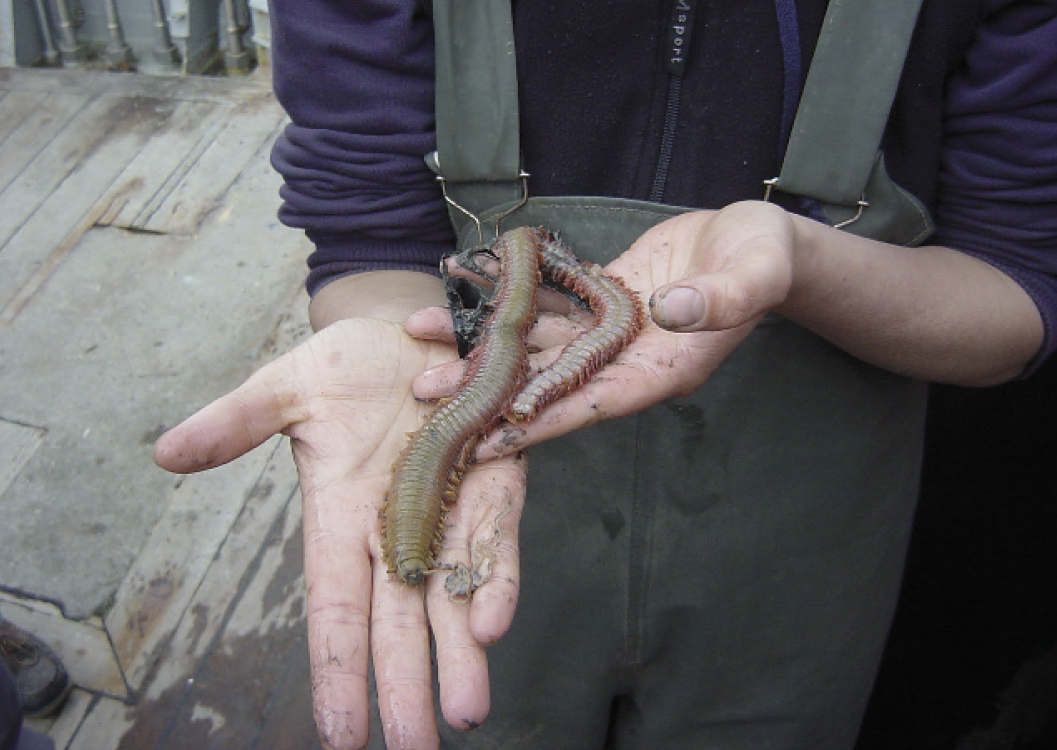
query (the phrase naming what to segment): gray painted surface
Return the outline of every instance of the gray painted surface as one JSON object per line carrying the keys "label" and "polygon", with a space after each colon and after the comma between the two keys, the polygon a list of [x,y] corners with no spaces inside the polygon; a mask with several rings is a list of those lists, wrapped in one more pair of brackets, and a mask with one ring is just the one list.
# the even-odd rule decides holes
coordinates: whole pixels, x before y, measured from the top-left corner
{"label": "gray painted surface", "polygon": [[161,431],[235,385],[269,355],[302,283],[305,246],[301,235],[276,224],[278,178],[267,164],[270,144],[285,120],[265,81],[253,79],[162,79],[64,71],[0,71],[0,440],[0,589],[57,604],[66,617],[80,619],[109,611],[119,587],[150,538],[180,480],[153,466],[151,445]]}

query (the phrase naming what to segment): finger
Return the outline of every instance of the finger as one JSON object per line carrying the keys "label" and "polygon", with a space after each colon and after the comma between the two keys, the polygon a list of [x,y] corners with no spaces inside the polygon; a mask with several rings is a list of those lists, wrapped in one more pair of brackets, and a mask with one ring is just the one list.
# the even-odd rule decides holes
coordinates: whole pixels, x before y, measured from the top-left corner
{"label": "finger", "polygon": [[364,506],[348,500],[357,497],[356,488],[336,482],[317,482],[302,475],[304,511],[305,567],[308,601],[308,633],[315,719],[322,742],[328,749],[343,750],[365,746],[369,729],[367,679],[369,644],[369,627],[372,587],[370,544],[371,536],[364,533],[371,513]]}
{"label": "finger", "polygon": [[458,500],[449,512],[441,555],[441,564],[452,572],[440,572],[429,580],[428,597],[429,615],[435,637],[442,712],[449,724],[457,729],[472,729],[484,721],[490,708],[489,685],[485,647],[499,639],[509,627],[516,607],[518,586],[517,527],[524,498],[525,478],[525,459],[519,457],[472,468],[460,488]]}
{"label": "finger", "polygon": [[735,328],[759,316],[782,301],[768,282],[769,271],[760,263],[745,263],[721,272],[689,277],[657,289],[648,301],[651,317],[660,327],[673,332],[717,331]]}
{"label": "finger", "polygon": [[375,564],[374,589],[371,623],[371,647],[379,708],[387,747],[391,750],[426,750],[437,747],[439,743],[433,704],[431,658],[423,588],[406,585],[387,573],[383,564]]}
{"label": "finger", "polygon": [[[555,359],[562,348],[583,331],[583,327],[570,318],[548,314],[543,316],[527,337],[527,344],[531,350],[540,354],[532,358],[532,368],[537,371]],[[419,400],[433,400],[453,395],[463,380],[466,369],[466,360],[456,360],[426,370],[417,376],[412,385],[412,395]],[[441,329],[432,327],[437,321],[432,312],[440,308],[432,308],[415,313],[416,318],[412,331],[412,318],[407,319],[410,335],[428,337]]]}
{"label": "finger", "polygon": [[287,371],[291,359],[289,354],[259,371],[236,390],[208,405],[160,437],[155,445],[154,458],[159,466],[172,472],[185,473],[197,472],[224,464],[246,453],[283,430],[299,418],[294,407],[295,403]]}
{"label": "finger", "polygon": [[[474,481],[489,490],[490,504],[497,511],[477,533],[472,549],[474,569],[488,568],[491,574],[475,593],[470,608],[470,631],[477,642],[486,645],[494,644],[506,633],[512,623],[518,600],[520,587],[519,528],[525,498],[527,461],[526,455],[522,452],[503,460],[481,465],[479,477],[475,476]],[[476,491],[472,485],[469,490]]]}
{"label": "finger", "polygon": [[585,331],[593,322],[593,316],[585,312],[580,312],[567,316],[548,313],[540,315],[527,337],[526,342],[531,351],[537,352],[557,347],[564,347]]}
{"label": "finger", "polygon": [[549,405],[530,421],[515,423],[504,422],[480,443],[474,458],[482,462],[509,455],[530,446],[607,419],[630,415],[667,398],[688,394],[706,380],[713,370],[745,338],[755,325],[755,320],[729,331],[673,334],[653,328],[642,335],[625,351],[582,386]]}
{"label": "finger", "polygon": [[789,290],[792,279],[791,253],[793,245],[792,225],[785,211],[765,204],[741,204],[728,207],[714,216],[687,214],[668,227],[672,231],[671,246],[684,248],[688,254],[684,258],[686,277],[656,288],[650,300],[651,316],[658,325],[668,330],[680,332],[729,330],[741,326],[782,302]]}
{"label": "finger", "polygon": [[[469,730],[480,726],[487,717],[490,709],[490,691],[485,647],[474,639],[468,624],[468,605],[450,602],[442,581],[435,596],[439,598],[430,608],[436,645],[438,680],[440,686],[441,712],[448,725],[457,730]],[[459,612],[448,615],[442,612],[459,607]]]}
{"label": "finger", "polygon": [[[465,360],[457,360],[428,369],[416,377],[412,384],[412,395],[420,401],[429,401],[450,397],[456,393],[465,376],[467,364]],[[551,364],[561,354],[561,346],[556,346],[530,355],[530,373],[535,374]],[[561,338],[561,334],[553,333],[555,337]]]}
{"label": "finger", "polygon": [[686,282],[659,288],[649,299],[649,308],[652,319],[661,327],[673,331],[684,331],[697,330],[705,325],[706,300],[700,290]]}
{"label": "finger", "polygon": [[500,270],[501,264],[499,260],[488,252],[477,252],[473,254],[472,262],[477,265],[481,272],[460,263],[460,256],[448,256],[444,261],[446,273],[453,277],[466,279],[486,289],[493,287]]}
{"label": "finger", "polygon": [[451,517],[441,554],[442,565],[453,570],[439,570],[427,580],[427,606],[430,623],[434,636],[441,709],[442,714],[449,725],[458,730],[472,729],[480,725],[488,715],[490,702],[487,662],[483,646],[474,639],[469,628],[469,599],[472,595],[472,563],[469,552],[470,540],[461,527],[464,522]]}
{"label": "finger", "polygon": [[529,422],[503,422],[481,442],[475,453],[475,460],[482,463],[513,455],[528,447],[590,425],[603,419],[620,415],[607,412],[605,406],[594,398],[598,391],[595,380],[551,404]]}
{"label": "finger", "polygon": [[574,303],[568,296],[546,286],[539,286],[537,293],[537,309],[542,312],[546,312],[553,313],[557,315],[569,315],[575,312],[584,310]]}
{"label": "finger", "polygon": [[447,308],[439,307],[427,307],[412,313],[405,322],[405,331],[416,339],[441,341],[454,344],[455,340],[450,312]]}
{"label": "finger", "polygon": [[[534,353],[531,362],[531,371],[536,372],[553,362],[562,348],[584,332],[594,321],[593,315],[587,311],[576,309],[567,316],[547,313],[540,316],[526,338],[526,343],[530,351]],[[428,401],[452,396],[462,382],[466,371],[466,360],[455,360],[423,371],[413,380],[412,395],[419,400]],[[409,334],[417,338],[440,338],[451,330],[449,314],[442,308],[428,308],[415,312],[408,320],[406,326]]]}
{"label": "finger", "polygon": [[[480,443],[475,453],[475,460],[482,463],[506,456],[510,456],[528,447],[604,420],[633,413],[668,394],[670,386],[664,381],[677,369],[675,364],[650,372],[636,364],[636,358],[625,353],[609,364],[583,385],[550,404],[530,421],[503,422]],[[556,348],[532,357],[534,369],[538,373],[552,363],[560,353]],[[649,389],[639,387],[644,377],[649,379]]]}
{"label": "finger", "polygon": [[[568,314],[577,307],[567,295],[545,286],[540,286],[537,290],[537,308],[542,311],[551,312],[561,315]],[[494,285],[493,281],[459,265],[454,259],[450,258],[446,261],[447,271],[450,276],[467,279],[484,289],[491,289]],[[486,272],[497,278],[500,268],[500,262],[482,254],[477,256],[479,265]]]}
{"label": "finger", "polygon": [[412,394],[417,400],[430,401],[441,398],[449,397],[455,393],[463,379],[466,369],[466,360],[457,360],[427,370],[417,376],[412,383]]}

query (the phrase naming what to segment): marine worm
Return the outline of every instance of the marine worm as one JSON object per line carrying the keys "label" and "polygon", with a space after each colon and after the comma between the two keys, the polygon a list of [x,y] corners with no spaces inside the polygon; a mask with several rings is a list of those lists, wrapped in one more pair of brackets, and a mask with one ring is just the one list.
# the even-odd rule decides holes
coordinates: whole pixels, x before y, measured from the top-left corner
{"label": "marine worm", "polygon": [[467,369],[456,395],[439,407],[410,439],[397,461],[383,511],[383,552],[389,572],[411,586],[423,585],[426,574],[435,569],[446,507],[454,502],[471,453],[482,436],[498,423],[522,385],[528,369],[528,351],[524,340],[535,319],[540,255],[544,231],[522,227],[503,234],[491,249],[502,261],[498,281],[491,303],[492,311],[484,323],[480,339],[467,358]]}
{"label": "marine worm", "polygon": [[511,421],[526,421],[532,419],[547,405],[587,382],[637,336],[645,321],[645,310],[637,294],[626,287],[620,279],[608,275],[596,264],[578,261],[570,248],[548,232],[541,245],[541,270],[554,281],[583,299],[596,317],[596,323],[567,345],[552,364],[543,370],[518,394],[506,416]]}

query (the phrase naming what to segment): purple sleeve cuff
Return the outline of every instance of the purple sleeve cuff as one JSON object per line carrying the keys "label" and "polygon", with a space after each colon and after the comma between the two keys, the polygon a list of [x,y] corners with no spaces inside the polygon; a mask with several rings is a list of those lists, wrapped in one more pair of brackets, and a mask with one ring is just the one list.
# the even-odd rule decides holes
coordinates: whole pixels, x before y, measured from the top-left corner
{"label": "purple sleeve cuff", "polygon": [[406,268],[435,273],[441,256],[453,242],[453,234],[440,188],[423,157],[435,147],[433,25],[418,3],[400,0],[271,0],[273,79],[276,95],[292,119],[272,149],[272,164],[282,176],[280,219],[286,225],[303,229],[317,247],[309,258],[308,288],[312,292],[339,275],[380,268]]}
{"label": "purple sleeve cuff", "polygon": [[343,234],[307,233],[315,245],[315,250],[308,258],[309,272],[306,284],[308,294],[313,295],[328,283],[343,276],[375,270],[412,270],[439,276],[439,266],[442,256],[452,250],[451,243],[447,241],[369,240],[365,238]]}
{"label": "purple sleeve cuff", "polygon": [[1022,377],[1031,374],[1057,347],[1057,9],[1053,4],[990,0],[989,13],[966,57],[965,65],[951,80],[948,91],[943,152],[936,210],[937,232],[932,242],[964,251],[998,268],[1019,283],[1037,304],[1046,331],[1043,346]]}

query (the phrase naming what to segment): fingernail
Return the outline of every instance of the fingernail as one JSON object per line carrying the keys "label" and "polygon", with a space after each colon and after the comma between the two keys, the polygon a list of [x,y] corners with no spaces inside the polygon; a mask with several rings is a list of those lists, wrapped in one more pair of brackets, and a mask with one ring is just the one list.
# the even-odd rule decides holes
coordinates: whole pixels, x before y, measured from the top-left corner
{"label": "fingernail", "polygon": [[667,329],[681,328],[695,324],[705,315],[705,303],[703,297],[696,289],[688,287],[673,287],[654,294],[650,302],[651,311],[655,321],[661,326]]}

